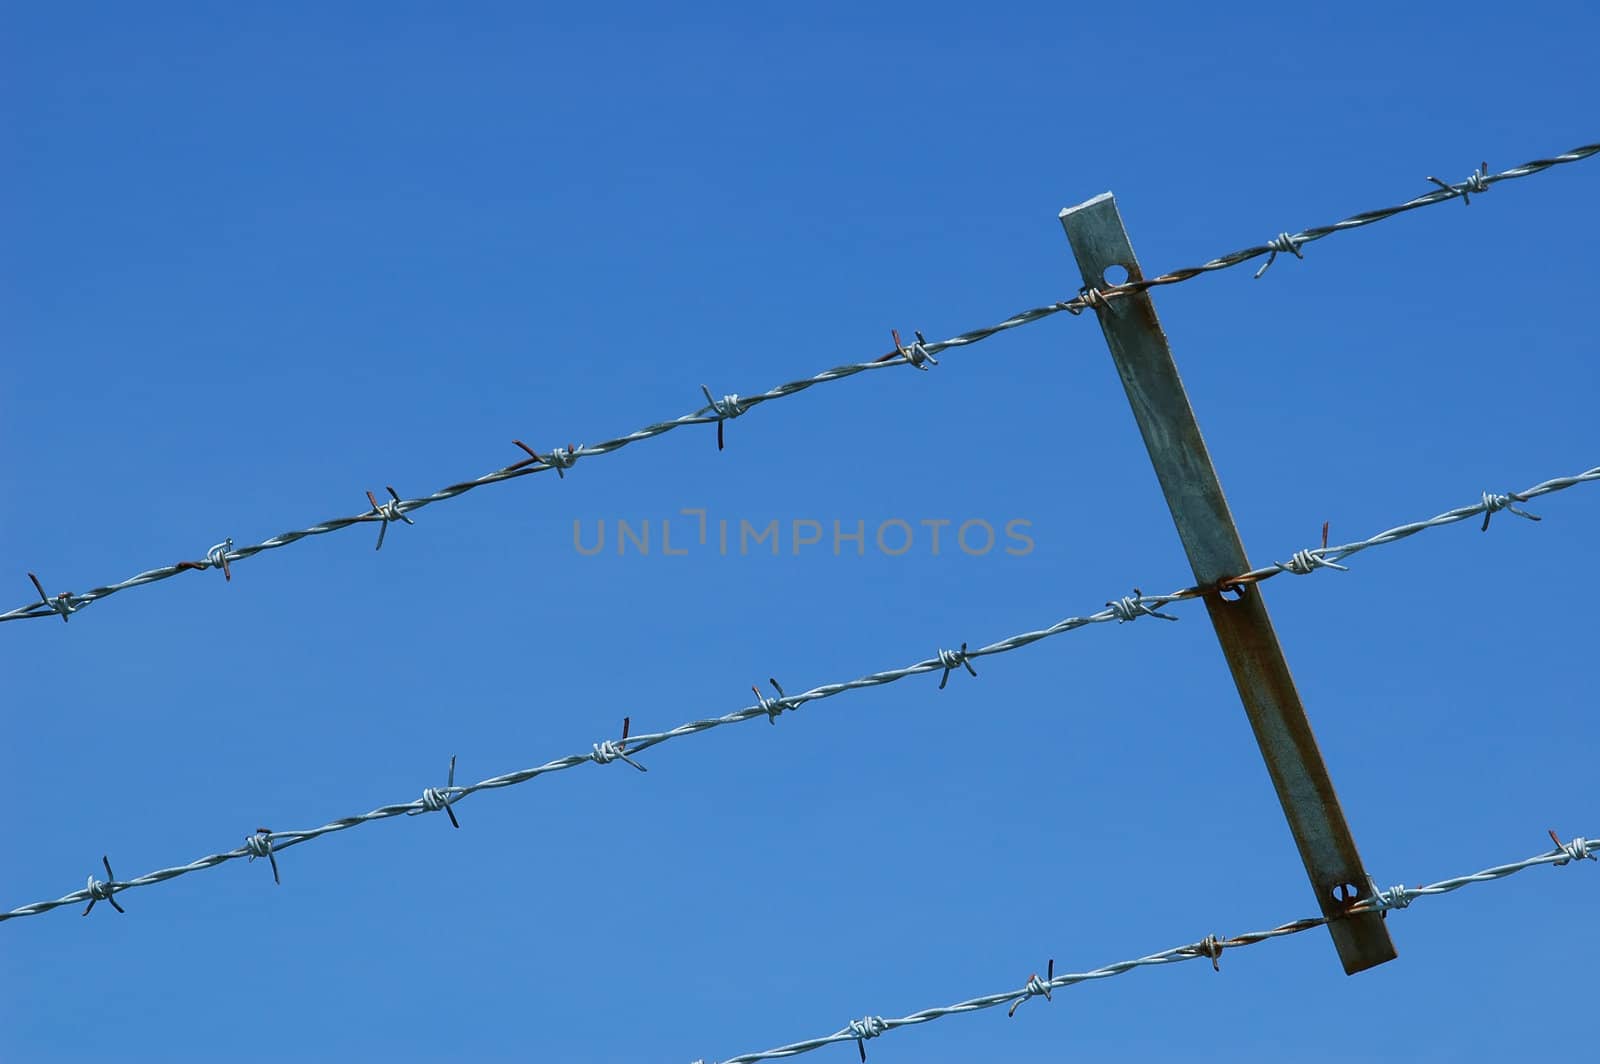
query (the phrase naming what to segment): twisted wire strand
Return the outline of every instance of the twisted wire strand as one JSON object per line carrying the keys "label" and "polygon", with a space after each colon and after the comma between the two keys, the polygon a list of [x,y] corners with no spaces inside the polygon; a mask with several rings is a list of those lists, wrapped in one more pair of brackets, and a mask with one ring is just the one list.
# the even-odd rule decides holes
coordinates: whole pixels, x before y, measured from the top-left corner
{"label": "twisted wire strand", "polygon": [[[449,808],[471,794],[517,785],[549,773],[612,760],[597,758],[599,743],[590,752],[571,755],[464,786],[453,786],[454,759],[451,764],[450,786],[426,789],[418,800],[383,806],[361,815],[341,818],[313,829],[265,833],[266,837],[231,850],[113,884],[114,892],[154,884],[254,854],[265,843],[278,855],[298,844],[373,821]],[[723,716],[692,721],[663,732],[638,735],[624,740],[629,758],[660,744],[727,725],[764,717],[775,723],[782,712],[850,691],[881,686],[913,676],[951,669],[958,653],[942,649],[932,657],[903,668],[880,671],[850,681],[829,683],[789,696],[775,683],[779,697],[767,698],[757,693],[759,702]],[[982,647],[959,651],[960,662],[971,670],[970,659],[1006,653],[1091,624],[1122,623],[1157,614],[1159,607],[1202,596],[1207,590],[1191,587],[1165,596],[1149,597],[1137,594],[1108,603],[1106,608],[1088,615],[1069,617],[1046,628],[1013,635]],[[1371,547],[1397,542],[1424,530],[1457,522],[1507,506],[1502,497],[1485,493],[1479,503],[1450,510],[1431,519],[1391,528],[1366,540],[1312,552],[1345,559]],[[36,902],[0,914],[0,921],[34,915],[97,897],[88,887],[51,901]],[[1515,496],[1528,500],[1600,479],[1600,466],[1577,475],[1547,480]],[[1308,576],[1316,567],[1294,568],[1292,563],[1255,570],[1232,581],[1263,580],[1282,571]]]}
{"label": "twisted wire strand", "polygon": [[1159,286],[1183,282],[1205,273],[1234,267],[1263,256],[1271,256],[1280,252],[1297,254],[1305,245],[1339,232],[1360,228],[1414,210],[1484,191],[1498,183],[1536,174],[1556,166],[1580,161],[1600,153],[1600,143],[1580,146],[1555,156],[1531,161],[1491,175],[1472,174],[1467,180],[1454,185],[1434,180],[1440,187],[1398,205],[1361,212],[1331,224],[1314,226],[1293,234],[1281,234],[1266,243],[1238,250],[1196,266],[1174,270],[1154,277],[1099,289],[1099,294],[1108,299],[1144,291]]}
{"label": "twisted wire strand", "polygon": [[692,413],[649,425],[625,435],[522,460],[471,480],[461,481],[419,498],[394,501],[370,512],[328,520],[242,547],[209,552],[206,561],[186,561],[147,570],[125,580],[93,588],[80,594],[68,592],[0,613],[0,622],[62,616],[123,590],[155,583],[185,572],[220,567],[229,573],[231,564],[315,536],[374,521],[387,522],[480,487],[551,470],[561,473],[579,458],[603,455],[685,426],[719,423],[764,403],[795,395],[819,384],[845,379],[868,371],[906,365],[925,369],[923,362],[944,351],[974,344],[997,334],[1067,311],[1075,315],[1086,309],[1104,308],[1107,301],[1238,265],[1266,255],[1299,248],[1337,232],[1363,227],[1408,211],[1485,191],[1498,183],[1527,176],[1600,153],[1600,143],[1581,146],[1553,157],[1535,160],[1492,175],[1475,174],[1457,186],[1432,180],[1441,187],[1395,206],[1363,212],[1334,223],[1276,237],[1267,243],[1232,252],[1199,265],[1080,294],[1073,298],[1028,309],[990,326],[971,330],[945,340],[902,345],[877,359],[838,366],[813,376],[781,384],[761,394],[712,400]]}
{"label": "twisted wire strand", "polygon": [[[1517,493],[1494,494],[1486,492],[1479,503],[1450,510],[1425,520],[1412,522],[1388,529],[1366,539],[1339,545],[1298,550],[1288,563],[1274,563],[1219,582],[1218,588],[1262,582],[1281,573],[1305,575],[1319,567],[1343,568],[1336,564],[1370,548],[1394,543],[1426,530],[1460,522],[1481,515],[1486,518],[1501,510],[1515,511],[1510,501],[1525,501],[1600,479],[1600,466],[1577,474],[1550,479]],[[1144,603],[1157,606],[1181,599],[1199,597],[1214,588],[1191,587],[1160,598],[1146,598]],[[1534,520],[1539,518],[1524,514]]]}
{"label": "twisted wire strand", "polygon": [[[905,1027],[1018,1002],[1053,990],[1125,974],[1136,969],[1208,958],[1215,962],[1222,951],[1244,947],[1314,929],[1328,922],[1324,917],[1295,920],[1270,929],[1228,937],[1209,936],[1201,942],[1179,946],[1083,972],[1064,973],[1043,981],[1035,975],[1021,988],[976,997],[948,1006],[925,1009],[899,1018],[869,1017],[875,1036]],[[1579,838],[1533,857],[1412,889],[1394,888],[1406,897],[1404,904],[1394,904],[1374,894],[1353,903],[1347,911],[1351,915],[1402,908],[1416,898],[1446,894],[1468,885],[1502,879],[1529,868],[1546,864],[1565,865],[1576,856],[1591,856],[1590,849],[1600,850],[1600,842]],[[744,1054],[724,1059],[717,1064],[749,1064],[795,1056],[833,1044],[858,1040],[860,1033],[853,1024],[826,1036],[804,1040],[764,1051]]]}

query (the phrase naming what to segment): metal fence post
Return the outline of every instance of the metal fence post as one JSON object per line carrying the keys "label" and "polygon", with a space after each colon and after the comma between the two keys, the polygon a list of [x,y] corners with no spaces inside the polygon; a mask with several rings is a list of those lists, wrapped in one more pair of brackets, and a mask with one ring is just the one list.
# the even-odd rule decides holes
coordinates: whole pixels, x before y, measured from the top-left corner
{"label": "metal fence post", "polygon": [[[1204,601],[1316,895],[1346,973],[1353,974],[1397,957],[1381,914],[1346,915],[1346,906],[1366,893],[1368,880],[1257,585],[1243,585],[1226,598],[1220,589],[1227,579],[1251,569],[1148,291],[1094,301],[1101,326],[1199,586],[1209,588]],[[1112,195],[1108,192],[1060,214],[1087,289],[1107,289],[1106,269],[1121,265],[1134,282],[1143,277]]]}

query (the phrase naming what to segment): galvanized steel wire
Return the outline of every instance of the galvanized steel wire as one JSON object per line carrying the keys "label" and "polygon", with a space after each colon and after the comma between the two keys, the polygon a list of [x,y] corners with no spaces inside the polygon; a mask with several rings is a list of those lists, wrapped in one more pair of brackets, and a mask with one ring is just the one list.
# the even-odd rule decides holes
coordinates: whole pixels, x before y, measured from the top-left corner
{"label": "galvanized steel wire", "polygon": [[[1205,958],[1216,964],[1223,952],[1307,931],[1328,923],[1324,917],[1301,919],[1269,929],[1230,937],[1208,936],[1203,940],[1087,971],[1061,974],[1045,980],[1034,975],[1020,988],[979,996],[949,1006],[925,1009],[896,1019],[872,1015],[853,1021],[834,1033],[766,1050],[729,1057],[716,1062],[698,1061],[694,1064],[747,1064],[791,1057],[841,1042],[858,1042],[898,1029],[948,1017],[1018,1003],[1057,989],[1121,975],[1142,967],[1164,965]],[[1369,884],[1369,893],[1348,907],[1348,915],[1405,908],[1416,899],[1448,893],[1470,884],[1499,880],[1537,865],[1565,865],[1574,860],[1594,859],[1600,843],[1580,837],[1561,843],[1552,833],[1555,849],[1529,858],[1412,889],[1401,886],[1382,891]]]}
{"label": "galvanized steel wire", "polygon": [[[243,846],[124,881],[90,879],[86,887],[54,900],[31,903],[0,914],[0,921],[43,913],[62,906],[107,899],[132,888],[155,884],[238,859],[269,858],[277,875],[276,855],[304,842],[373,821],[443,810],[455,821],[454,807],[469,794],[521,784],[544,774],[572,769],[589,762],[604,765],[620,758],[639,768],[632,757],[671,740],[764,716],[774,724],[782,713],[849,691],[886,685],[910,677],[940,670],[942,687],[953,669],[966,667],[969,673],[974,659],[1005,653],[1091,624],[1132,621],[1148,615],[1173,620],[1159,608],[1219,591],[1230,585],[1258,582],[1282,572],[1305,576],[1370,548],[1393,543],[1430,529],[1512,508],[1513,504],[1600,480],[1600,466],[1575,475],[1549,479],[1519,493],[1484,493],[1478,503],[1449,510],[1432,518],[1394,527],[1355,543],[1297,551],[1288,563],[1276,563],[1222,582],[1215,588],[1190,587],[1164,596],[1144,596],[1138,593],[1107,602],[1104,609],[1087,615],[1070,617],[1043,629],[1017,634],[976,649],[938,650],[934,656],[903,668],[880,671],[850,681],[825,684],[790,696],[772,679],[778,697],[769,698],[756,691],[758,703],[719,717],[691,721],[666,731],[595,743],[589,753],[573,754],[466,786],[454,786],[454,758],[446,787],[427,787],[417,800],[383,806],[361,815],[341,818],[312,829],[276,832],[260,830],[248,836]],[[1306,556],[1316,556],[1324,565],[1305,563]]]}
{"label": "galvanized steel wire", "polygon": [[1262,244],[1235,251],[1202,264],[1109,287],[1089,289],[1072,298],[1023,311],[995,324],[939,341],[896,342],[896,349],[874,360],[844,365],[749,396],[729,395],[717,400],[706,390],[707,404],[694,412],[594,444],[556,448],[541,455],[520,444],[530,457],[473,479],[453,484],[418,499],[402,499],[390,488],[391,499],[381,504],[369,495],[371,509],[358,515],[331,519],[235,549],[230,538],[210,548],[204,558],[147,570],[127,579],[81,592],[47,593],[37,580],[38,600],[0,614],[0,622],[60,616],[64,621],[83,607],[123,590],[163,581],[184,572],[220,568],[230,577],[232,564],[310,537],[378,521],[380,548],[392,521],[412,523],[408,515],[429,505],[463,495],[476,488],[554,469],[561,475],[579,459],[602,455],[688,425],[717,424],[720,438],[724,422],[764,403],[795,395],[818,384],[844,379],[867,371],[905,365],[925,370],[941,351],[974,344],[996,334],[1067,311],[1075,315],[1113,299],[1269,256],[1268,265],[1280,251],[1300,256],[1302,246],[1341,231],[1363,227],[1412,210],[1458,198],[1470,204],[1470,195],[1484,192],[1497,184],[1600,154],[1600,144],[1588,144],[1549,158],[1534,160],[1495,174],[1474,171],[1463,183],[1449,183],[1430,177],[1439,188],[1394,206],[1359,213],[1338,222],[1278,236]]}

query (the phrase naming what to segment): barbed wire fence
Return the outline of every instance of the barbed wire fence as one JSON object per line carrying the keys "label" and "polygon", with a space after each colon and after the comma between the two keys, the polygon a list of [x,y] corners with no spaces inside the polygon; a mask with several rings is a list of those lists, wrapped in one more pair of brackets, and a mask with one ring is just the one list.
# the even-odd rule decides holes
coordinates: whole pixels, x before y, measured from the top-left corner
{"label": "barbed wire fence", "polygon": [[[1019,988],[976,997],[948,1006],[930,1008],[892,1019],[869,1014],[830,1034],[758,1052],[742,1054],[717,1061],[696,1060],[693,1064],[747,1064],[796,1056],[837,1043],[855,1042],[863,1062],[867,1060],[865,1041],[897,1029],[1010,1004],[1013,1018],[1019,1006],[1034,997],[1050,998],[1054,990],[1125,974],[1142,967],[1160,966],[1206,958],[1219,972],[1222,952],[1304,932],[1328,924],[1327,917],[1298,919],[1267,930],[1228,936],[1208,935],[1199,941],[1087,971],[1055,975],[1053,959],[1044,980],[1035,973]],[[1518,861],[1416,888],[1399,885],[1384,890],[1369,882],[1369,895],[1348,905],[1347,916],[1404,909],[1418,899],[1450,893],[1465,886],[1503,879],[1526,869],[1544,865],[1563,866],[1573,861],[1599,860],[1600,842],[1577,836],[1564,843],[1552,829],[1553,850]]]}
{"label": "barbed wire fence", "polygon": [[[1325,568],[1345,570],[1344,562],[1364,550],[1397,542],[1420,532],[1479,517],[1486,532],[1493,514],[1504,511],[1534,522],[1542,519],[1518,505],[1600,479],[1600,467],[1548,480],[1520,492],[1483,492],[1478,502],[1382,531],[1363,540],[1330,546],[1325,524],[1320,545],[1295,551],[1286,560],[1164,595],[1146,596],[1140,591],[1106,602],[1103,609],[971,649],[966,642],[911,665],[789,694],[772,678],[773,697],[754,687],[756,703],[723,716],[692,721],[667,731],[630,735],[631,718],[624,716],[620,738],[597,741],[589,750],[463,786],[455,785],[456,758],[451,757],[444,787],[425,787],[419,798],[300,831],[255,830],[237,848],[125,880],[117,880],[108,854],[101,857],[106,879],[89,876],[85,887],[54,900],[37,902],[0,913],[0,922],[86,902],[85,916],[101,901],[124,913],[117,895],[236,860],[264,858],[279,882],[278,856],[295,845],[374,821],[441,811],[459,829],[456,807],[462,799],[589,763],[604,765],[620,760],[643,772],[638,755],[671,740],[764,716],[775,725],[781,714],[833,696],[938,671],[942,690],[958,668],[977,676],[973,662],[1093,624],[1130,622],[1145,617],[1178,620],[1164,608],[1289,573],[1304,576]],[[869,361],[847,364],[746,397],[731,393],[718,398],[702,384],[706,403],[694,412],[594,444],[570,444],[539,452],[519,440],[513,441],[528,457],[471,480],[456,483],[421,498],[405,499],[390,485],[384,502],[368,491],[368,511],[329,520],[238,548],[230,537],[211,547],[202,558],[164,566],[82,593],[49,593],[35,573],[28,573],[39,600],[0,614],[0,621],[59,617],[65,622],[86,606],[117,592],[166,580],[183,572],[220,569],[228,581],[234,564],[270,550],[360,524],[378,523],[375,549],[383,548],[391,523],[413,524],[411,513],[481,487],[553,469],[561,479],[580,458],[600,456],[685,426],[716,424],[718,449],[725,445],[725,424],[760,405],[872,370],[908,365],[921,371],[938,364],[937,355],[1064,312],[1075,316],[1115,300],[1266,257],[1254,276],[1260,278],[1282,253],[1302,258],[1304,246],[1339,232],[1364,227],[1419,208],[1484,193],[1500,183],[1600,154],[1599,142],[1490,175],[1486,163],[1458,184],[1428,176],[1436,188],[1404,202],[1271,239],[1195,266],[1101,288],[1086,287],[1071,299],[1045,304],[942,341],[929,341],[918,331],[909,344],[892,331],[894,350]],[[1009,1004],[1012,1016],[1023,1002],[1081,983],[1124,974],[1138,968],[1208,958],[1217,968],[1223,951],[1297,934],[1343,918],[1405,908],[1418,898],[1445,894],[1471,884],[1499,880],[1532,867],[1595,859],[1600,844],[1580,836],[1565,842],[1552,830],[1553,851],[1417,888],[1380,888],[1369,877],[1366,893],[1347,898],[1339,912],[1231,937],[1216,936],[1088,971],[1056,975],[1052,959],[1042,980],[1035,972],[1022,987],[893,1018],[869,1014],[828,1035],[721,1060],[721,1064],[744,1064],[799,1055],[831,1044],[854,1041],[864,1063],[867,1041],[896,1029]]]}
{"label": "barbed wire fence", "polygon": [[1170,271],[1159,276],[1081,292],[1073,298],[1025,310],[991,326],[971,330],[942,341],[926,341],[919,331],[911,343],[903,343],[895,331],[893,350],[873,360],[842,365],[805,378],[793,380],[756,395],[727,394],[718,399],[702,385],[707,404],[693,412],[594,444],[558,446],[540,453],[519,440],[514,442],[528,457],[473,479],[459,482],[417,499],[403,499],[391,485],[383,503],[368,490],[369,511],[331,519],[237,548],[230,537],[210,547],[203,557],[147,570],[125,580],[78,593],[69,591],[50,594],[35,574],[29,573],[38,599],[0,614],[0,622],[59,616],[64,621],[83,608],[123,590],[150,585],[184,573],[220,569],[229,581],[233,564],[305,539],[375,522],[379,524],[375,550],[383,546],[391,522],[414,523],[409,515],[429,505],[459,497],[480,487],[552,470],[562,478],[580,458],[597,457],[686,426],[716,424],[721,447],[725,423],[763,404],[794,396],[812,387],[875,370],[907,365],[926,371],[945,350],[972,345],[993,336],[1065,312],[1075,316],[1105,302],[1233,267],[1266,256],[1268,261],[1256,273],[1258,279],[1282,252],[1303,258],[1302,247],[1337,233],[1368,226],[1410,211],[1460,198],[1464,203],[1502,182],[1522,178],[1600,154],[1599,142],[1489,175],[1486,164],[1458,184],[1428,177],[1438,188],[1394,206],[1362,212],[1334,223],[1278,235],[1267,242],[1232,252],[1195,266]]}
{"label": "barbed wire fence", "polygon": [[[935,656],[902,668],[880,671],[849,681],[825,684],[792,695],[786,694],[776,679],[768,679],[777,694],[769,698],[755,688],[756,703],[720,717],[692,721],[663,732],[628,736],[631,718],[625,718],[621,738],[596,742],[589,753],[573,754],[465,786],[454,786],[455,760],[452,756],[446,786],[425,788],[419,799],[380,807],[364,814],[340,818],[316,828],[287,831],[256,831],[240,847],[122,881],[114,879],[107,860],[105,882],[90,876],[86,887],[51,901],[41,901],[0,913],[0,921],[43,913],[59,907],[111,898],[126,890],[162,882],[238,859],[269,858],[277,876],[276,855],[295,845],[361,825],[398,816],[444,811],[455,824],[454,804],[471,794],[517,785],[548,774],[592,763],[604,765],[620,759],[642,769],[632,758],[668,741],[762,717],[775,724],[782,713],[850,691],[882,686],[914,676],[940,671],[942,689],[955,669],[964,669],[976,676],[972,661],[1017,650],[1051,637],[1096,624],[1131,621],[1148,616],[1177,621],[1178,617],[1160,612],[1164,608],[1200,597],[1211,589],[1189,586],[1165,595],[1145,596],[1138,592],[1109,601],[1098,612],[1066,618],[1046,628],[1013,635],[978,648],[940,649]],[[1224,586],[1260,582],[1280,574],[1308,575],[1322,568],[1346,569],[1341,563],[1363,551],[1401,541],[1423,531],[1483,516],[1486,531],[1491,515],[1504,509],[1536,522],[1541,519],[1515,505],[1600,480],[1600,466],[1574,475],[1554,478],[1515,493],[1484,492],[1479,503],[1458,507],[1424,520],[1399,525],[1362,540],[1334,546],[1323,545],[1294,551],[1285,562],[1275,562],[1223,582]]]}

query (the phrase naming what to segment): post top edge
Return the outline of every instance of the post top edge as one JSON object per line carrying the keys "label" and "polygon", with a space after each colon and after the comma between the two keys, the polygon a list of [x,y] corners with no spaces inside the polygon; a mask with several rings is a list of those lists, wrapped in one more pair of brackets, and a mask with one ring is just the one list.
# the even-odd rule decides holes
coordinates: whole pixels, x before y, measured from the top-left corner
{"label": "post top edge", "polygon": [[1108,200],[1114,200],[1114,193],[1107,191],[1091,198],[1075,206],[1062,209],[1059,214],[1060,218],[1064,219],[1075,213],[1097,205]]}

